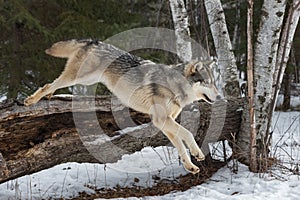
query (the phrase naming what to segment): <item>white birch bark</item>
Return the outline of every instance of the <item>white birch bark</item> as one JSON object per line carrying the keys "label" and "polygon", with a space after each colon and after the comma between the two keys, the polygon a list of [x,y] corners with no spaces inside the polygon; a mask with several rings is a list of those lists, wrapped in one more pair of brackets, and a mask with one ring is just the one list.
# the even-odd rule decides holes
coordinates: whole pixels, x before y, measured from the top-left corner
{"label": "white birch bark", "polygon": [[191,61],[192,57],[192,51],[191,42],[189,42],[188,37],[190,36],[189,25],[188,17],[184,1],[182,0],[169,0],[170,4],[175,31],[176,39],[176,46],[177,54],[182,61],[187,62]]}
{"label": "white birch bark", "polygon": [[265,136],[267,136],[268,124],[269,120],[268,116],[272,97],[273,75],[276,62],[276,58],[281,30],[286,6],[286,0],[279,1],[275,0],[264,0],[262,8],[261,19],[257,40],[255,45],[254,64],[254,78],[256,82],[255,99],[255,112],[257,135],[257,139],[261,139],[264,145],[266,145],[264,141]]}
{"label": "white birch bark", "polygon": [[273,89],[273,105],[272,112],[274,111],[275,107],[275,103],[277,99],[280,88],[282,83],[284,72],[286,68],[292,46],[292,44],[297,26],[299,22],[300,14],[300,0],[293,0],[293,4],[291,6],[289,10],[287,21],[284,26],[278,51],[277,56],[276,64],[273,79],[273,85],[276,85],[275,89]]}
{"label": "white birch bark", "polygon": [[227,27],[226,22],[224,11],[220,0],[205,0],[204,2],[208,17],[210,28],[212,34],[217,55],[218,59],[218,63],[220,70],[221,75],[224,82],[223,89],[225,89],[225,96],[234,96],[236,97],[240,95],[238,81],[238,73],[235,56],[234,57],[232,46]]}

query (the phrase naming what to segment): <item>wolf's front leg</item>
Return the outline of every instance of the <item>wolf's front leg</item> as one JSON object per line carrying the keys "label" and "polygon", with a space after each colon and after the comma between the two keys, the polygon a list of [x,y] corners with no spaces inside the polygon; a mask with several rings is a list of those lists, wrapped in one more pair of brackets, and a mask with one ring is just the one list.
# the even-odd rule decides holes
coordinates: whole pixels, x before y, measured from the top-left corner
{"label": "wolf's front leg", "polygon": [[41,98],[49,94],[51,94],[54,92],[49,90],[51,85],[52,84],[47,84],[43,86],[44,87],[38,89],[35,93],[24,100],[24,105],[27,106],[37,103]]}
{"label": "wolf's front leg", "polygon": [[163,131],[163,132],[168,138],[178,151],[178,155],[179,155],[184,166],[186,170],[194,174],[198,173],[200,171],[198,167],[192,163],[190,158],[183,143],[183,139],[181,138],[181,134],[178,134],[178,130],[179,130],[181,126],[175,122],[175,120],[171,117],[167,115],[167,112],[164,112],[167,106],[160,106],[163,104],[155,104],[152,107],[151,111],[150,109],[150,114],[152,117],[152,121],[154,125],[158,128]]}
{"label": "wolf's front leg", "polygon": [[184,141],[191,153],[196,159],[197,161],[201,161],[205,159],[205,156],[201,150],[198,146],[191,132],[186,129],[176,122],[174,119],[168,118],[165,123],[165,127],[164,128],[175,135],[179,138]]}
{"label": "wolf's front leg", "polygon": [[186,129],[185,128],[181,126],[178,131],[178,134],[180,138],[184,141],[190,151],[191,155],[194,156],[197,161],[203,161],[205,158],[205,156],[202,151],[197,144],[191,132]]}
{"label": "wolf's front leg", "polygon": [[178,154],[185,169],[190,172],[194,174],[198,173],[200,171],[198,167],[192,163],[190,157],[187,153],[186,149],[181,139],[176,135],[167,131],[163,131],[164,133],[176,148],[178,152]]}

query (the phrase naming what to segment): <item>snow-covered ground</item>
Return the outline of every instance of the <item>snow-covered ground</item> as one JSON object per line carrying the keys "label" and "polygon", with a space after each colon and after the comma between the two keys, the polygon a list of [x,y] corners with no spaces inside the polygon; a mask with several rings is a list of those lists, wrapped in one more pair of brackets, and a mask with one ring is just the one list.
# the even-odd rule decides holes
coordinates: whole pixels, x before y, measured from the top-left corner
{"label": "snow-covered ground", "polygon": [[[296,200],[300,199],[300,180],[298,175],[291,176],[285,175],[288,179],[285,181],[277,180],[267,175],[265,178],[260,178],[258,174],[250,173],[247,167],[243,165],[239,165],[239,172],[236,174],[232,173],[230,169],[226,167],[220,169],[217,173],[213,175],[208,182],[194,187],[186,191],[182,192],[176,192],[172,193],[159,197],[146,197],[142,199],[149,200],[158,200],[156,199],[165,200],[222,200],[272,200],[276,199],[285,200]],[[129,200],[136,200],[141,198],[136,198],[126,198]]]}
{"label": "snow-covered ground", "polygon": [[[292,109],[299,107],[300,107],[300,96],[291,96],[290,103],[291,110]],[[283,104],[284,98],[284,97],[281,93],[280,96],[279,94],[276,102],[276,106],[279,107]]]}
{"label": "snow-covered ground", "polygon": [[[131,155],[125,155],[121,160],[116,163],[103,165],[86,163],[82,164],[74,163],[69,163],[58,165],[50,169],[9,181],[0,185],[0,199],[41,199],[67,197],[75,197],[79,192],[84,191],[88,193],[93,193],[92,187],[96,187],[101,188],[119,186],[123,187],[128,186],[138,186],[149,187],[156,183],[152,178],[154,175],[167,179],[173,179],[181,174],[187,173],[179,163],[177,153],[175,149],[170,147],[160,147],[154,148],[148,147]],[[300,154],[300,112],[277,112],[274,114],[273,127],[273,142],[272,153],[276,158],[281,160],[286,169],[283,167],[275,166],[273,170],[268,173],[262,174],[255,174],[250,172],[246,166],[239,164],[239,170],[237,174],[234,173],[227,167],[222,168],[205,183],[201,185],[193,187],[185,192],[173,192],[164,196],[148,197],[142,198],[151,200],[158,199],[185,199],[189,200],[194,199],[221,200],[240,199],[240,200],[255,199],[259,200],[264,199],[278,199],[282,200],[289,199],[293,200],[300,199],[300,178],[299,174]],[[287,169],[298,170],[298,175],[291,172]],[[128,198],[134,200],[140,198]]]}
{"label": "snow-covered ground", "polygon": [[8,98],[5,96],[0,96],[0,104],[3,100],[4,101]]}

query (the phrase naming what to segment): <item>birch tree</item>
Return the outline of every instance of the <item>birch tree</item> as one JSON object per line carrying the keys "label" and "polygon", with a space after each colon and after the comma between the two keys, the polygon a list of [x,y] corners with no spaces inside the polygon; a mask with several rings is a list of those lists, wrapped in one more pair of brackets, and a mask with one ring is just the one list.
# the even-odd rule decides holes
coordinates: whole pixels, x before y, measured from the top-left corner
{"label": "birch tree", "polygon": [[226,22],[224,11],[220,0],[206,0],[204,2],[208,18],[210,28],[213,38],[214,44],[216,51],[218,59],[218,64],[220,68],[220,72],[224,83],[223,89],[224,87],[225,96],[229,97],[230,96],[238,97],[240,95],[238,79],[238,73],[235,56],[234,55],[232,46],[227,27]]}
{"label": "birch tree", "polygon": [[[257,152],[257,156],[261,158],[266,158],[268,153],[267,146],[270,138],[269,131],[273,108],[272,100],[276,101],[276,95],[274,85],[280,86],[282,81],[283,73],[286,65],[294,34],[299,18],[299,0],[293,0],[287,21],[281,36],[287,1],[264,0],[261,11],[261,17],[256,40],[254,46],[253,65],[253,69],[249,68],[248,74],[254,72],[254,84],[255,88],[254,93],[254,97],[249,103],[250,108],[254,105],[255,110],[252,109],[250,114],[248,108],[244,109],[243,120],[239,134],[238,144],[239,153],[243,154],[241,158],[246,164],[250,164],[250,152]],[[226,84],[237,80],[237,73],[235,61],[235,57],[232,52],[232,47],[228,33],[224,14],[220,0],[204,1],[213,38],[222,73]],[[238,87],[232,87],[226,88],[225,93],[238,95]],[[255,172],[256,165],[254,164],[251,169]],[[252,140],[250,140],[250,131],[252,135]],[[248,52],[248,58],[252,53]],[[248,64],[252,65],[249,59]],[[252,93],[253,89],[248,88]],[[250,124],[250,117],[253,122]],[[248,51],[253,51],[250,47]],[[278,45],[281,37],[280,46]],[[247,40],[248,43],[253,40]],[[254,34],[251,32],[249,36]]]}
{"label": "birch tree", "polygon": [[191,61],[192,57],[192,51],[191,42],[187,41],[189,40],[186,38],[190,36],[189,23],[188,17],[184,1],[182,0],[169,0],[170,4],[175,31],[176,39],[176,46],[177,54],[183,62],[187,62]]}
{"label": "birch tree", "polygon": [[299,21],[300,15],[300,0],[293,0],[293,2],[289,9],[288,15],[282,34],[278,51],[277,56],[274,74],[273,79],[273,85],[275,85],[275,87],[272,92],[273,96],[271,115],[273,111],[274,111],[278,95],[283,79],[284,72],[286,68],[290,53],[295,32]]}
{"label": "birch tree", "polygon": [[267,133],[269,121],[271,120],[269,114],[272,97],[273,81],[273,77],[276,61],[279,42],[283,21],[286,5],[286,0],[279,1],[271,0],[265,0],[262,7],[261,21],[259,27],[257,38],[255,45],[254,62],[254,67],[255,93],[255,97],[254,101],[255,105],[255,116],[257,136],[257,152],[261,158],[267,158],[268,151],[267,147],[269,139],[269,134]]}
{"label": "birch tree", "polygon": [[[248,63],[250,67],[247,74],[253,74],[253,87],[248,88],[252,96],[251,101],[247,103],[251,108],[250,113],[247,107],[244,110],[242,119],[243,119],[237,142],[237,148],[245,164],[250,164],[250,152],[252,152],[252,161],[258,158],[262,158],[252,165],[253,172],[260,167],[255,164],[263,162],[267,160],[268,152],[268,143],[270,140],[269,129],[271,122],[273,107],[272,101],[275,102],[278,89],[273,86],[280,87],[282,80],[285,67],[289,57],[290,48],[299,19],[300,13],[300,0],[293,0],[286,22],[283,29],[283,22],[286,10],[287,0],[278,1],[274,0],[264,0],[262,6],[260,23],[257,30],[257,36],[254,42],[251,39],[255,33],[251,32],[247,35],[250,39],[246,42],[254,44],[254,50],[249,43],[248,55]],[[238,80],[238,72],[236,64],[236,59],[234,54],[227,27],[223,8],[220,0],[208,0],[203,1],[207,12],[210,29],[211,31],[221,73],[224,83],[225,95],[227,98],[231,96],[236,97],[240,95]],[[178,15],[182,15],[173,8],[184,9],[184,4],[182,0],[174,1],[170,0],[175,28],[183,21]],[[252,29],[252,22],[248,22],[248,30]],[[187,27],[187,23],[182,23],[180,31],[182,32],[182,27]],[[252,6],[248,12],[248,18],[252,13]],[[252,64],[251,56],[253,59],[253,68],[251,68]],[[246,2],[252,4],[252,0]],[[182,13],[186,13],[185,9]],[[252,121],[250,125],[250,117]]]}

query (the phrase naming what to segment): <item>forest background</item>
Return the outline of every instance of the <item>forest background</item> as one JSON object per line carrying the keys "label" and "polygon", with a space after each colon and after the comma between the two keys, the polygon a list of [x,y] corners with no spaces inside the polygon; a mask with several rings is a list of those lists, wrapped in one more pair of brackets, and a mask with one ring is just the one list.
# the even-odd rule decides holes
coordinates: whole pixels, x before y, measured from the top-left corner
{"label": "forest background", "polygon": [[[123,31],[140,27],[161,27],[174,29],[169,2],[165,0],[109,0],[83,0],[79,1],[73,0],[15,0],[11,1],[0,0],[0,99],[9,98],[23,99],[45,83],[52,81],[62,72],[65,60],[48,56],[43,52],[53,43],[60,40],[88,38],[103,40]],[[227,25],[233,45],[238,67],[241,72],[246,70],[246,19],[246,14],[237,13],[246,13],[247,5],[245,0],[223,0],[222,2],[225,13]],[[186,0],[189,6],[187,10],[190,20],[191,37],[204,46],[212,57],[216,55],[210,33],[204,6],[201,0],[196,4],[190,0]],[[132,53],[159,63],[172,64],[180,62],[177,56],[168,52],[152,49],[141,49]],[[294,50],[300,47],[300,29],[299,26],[294,39],[290,62],[286,71],[291,76],[290,81],[299,82],[299,72],[300,52]],[[262,0],[256,0],[254,10],[254,30],[257,30],[261,13]],[[108,94],[104,86],[98,85],[98,94]],[[72,93],[71,88],[59,90],[58,93]]]}

